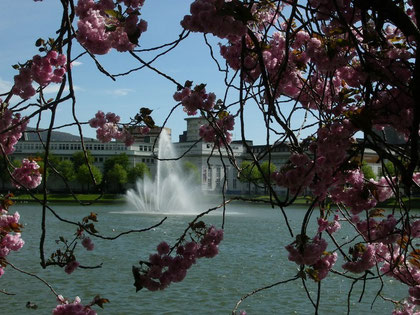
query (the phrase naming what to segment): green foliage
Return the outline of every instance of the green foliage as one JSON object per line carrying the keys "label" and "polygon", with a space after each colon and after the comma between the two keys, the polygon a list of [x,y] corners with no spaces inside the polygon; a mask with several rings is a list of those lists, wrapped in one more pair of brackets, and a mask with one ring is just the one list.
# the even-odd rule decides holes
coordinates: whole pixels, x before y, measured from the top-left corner
{"label": "green foliage", "polygon": [[[50,174],[55,172],[51,170],[50,166],[57,168],[60,163],[60,158],[50,153],[49,155],[48,153],[48,166],[46,170],[46,177],[48,178]],[[45,152],[41,152],[40,154],[39,152],[28,158],[31,159],[35,159],[40,167],[40,171],[43,176],[44,176],[44,170],[46,166],[45,162],[46,158],[46,156]]]}
{"label": "green foliage", "polygon": [[107,174],[108,172],[109,171],[114,168],[115,165],[118,164],[123,167],[123,168],[127,173],[129,170],[129,160],[127,154],[123,153],[120,154],[107,159],[106,160],[104,163],[104,173]]}
{"label": "green foliage", "polygon": [[384,168],[382,172],[384,176],[389,176],[387,175],[394,176],[396,175],[394,164],[390,161],[386,161],[388,162],[384,163]]}
{"label": "green foliage", "polygon": [[[85,155],[83,151],[78,151],[73,154],[72,157],[73,162],[75,171],[77,172],[79,168],[83,165],[86,165],[86,160]],[[90,151],[87,150],[86,153],[88,161],[89,164],[92,165],[94,161],[94,157],[91,155]]]}
{"label": "green foliage", "polygon": [[106,174],[106,176],[107,180],[111,183],[115,183],[120,185],[124,185],[128,180],[127,172],[124,168],[124,167],[119,164],[114,164],[113,168],[109,170]]}
{"label": "green foliage", "polygon": [[363,162],[361,168],[362,171],[364,175],[365,179],[376,179],[376,176],[374,172],[373,171],[372,167],[370,166],[365,162]]}
{"label": "green foliage", "polygon": [[74,164],[72,161],[68,160],[62,160],[58,165],[56,169],[64,178],[66,180],[70,182],[70,181],[74,181],[76,178],[76,174],[74,170],[75,170]]}
{"label": "green foliage", "polygon": [[[59,165],[60,161],[59,157],[50,153],[49,155],[48,153],[48,158],[49,164],[53,166],[53,167],[57,167]],[[36,153],[34,156],[42,159],[42,161],[45,161],[45,156],[46,158],[45,152],[41,152],[43,153]]]}
{"label": "green foliage", "polygon": [[109,189],[114,186],[113,184],[117,184],[119,186],[119,190],[122,190],[122,185],[128,182],[129,165],[129,161],[128,156],[124,153],[108,158],[104,163],[104,179],[103,184],[105,189]]}
{"label": "green foliage", "polygon": [[135,183],[139,178],[143,178],[146,176],[151,176],[150,170],[146,164],[142,162],[141,163],[137,163],[134,167],[129,170],[128,175],[128,181],[131,183]]}
{"label": "green foliage", "polygon": [[[88,166],[85,164],[79,167],[77,172],[76,175],[76,179],[79,183],[83,185],[86,184],[88,185],[93,184],[92,177],[89,170]],[[102,174],[100,170],[96,167],[92,165],[91,166],[91,170],[97,184],[99,184],[102,180]]]}
{"label": "green foliage", "polygon": [[259,172],[256,166],[252,162],[248,161],[243,161],[240,166],[241,170],[239,175],[239,179],[241,182],[245,182],[256,183],[258,180],[259,176]]}
{"label": "green foliage", "polygon": [[261,165],[261,169],[262,173],[261,172],[257,172],[259,173],[258,181],[261,183],[265,184],[265,182],[264,178],[268,179],[271,183],[270,177],[271,179],[271,175],[275,170],[276,172],[276,167],[273,163],[268,161],[264,161]]}

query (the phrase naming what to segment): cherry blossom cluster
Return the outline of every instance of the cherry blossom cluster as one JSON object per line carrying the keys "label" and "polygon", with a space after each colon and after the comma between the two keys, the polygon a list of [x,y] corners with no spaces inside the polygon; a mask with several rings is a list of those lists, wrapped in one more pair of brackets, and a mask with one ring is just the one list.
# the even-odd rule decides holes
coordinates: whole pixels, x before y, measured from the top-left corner
{"label": "cherry blossom cluster", "polygon": [[11,251],[16,251],[20,250],[24,246],[24,242],[21,238],[20,230],[22,226],[19,222],[20,216],[18,212],[16,212],[12,215],[8,214],[8,210],[2,208],[0,211],[0,278],[4,273],[4,269],[5,265],[4,261]]}
{"label": "cherry blossom cluster", "polygon": [[29,62],[19,70],[19,74],[14,77],[14,85],[12,89],[12,93],[19,96],[23,99],[28,99],[36,93],[35,89],[32,84],[33,81],[37,82],[40,86],[44,87],[50,83],[60,83],[66,72],[67,59],[65,55],[52,50],[51,49],[44,58],[36,54],[30,62]]}
{"label": "cherry blossom cluster", "polygon": [[400,235],[398,230],[396,229],[397,221],[394,216],[390,214],[387,218],[379,222],[372,217],[365,221],[360,220],[358,216],[352,216],[352,222],[356,224],[356,226],[360,233],[364,236],[365,240],[372,242],[380,242],[386,244],[391,244],[397,241]]}
{"label": "cherry blossom cluster", "polygon": [[0,144],[3,150],[6,155],[12,154],[15,150],[15,146],[21,137],[23,132],[24,132],[29,121],[26,117],[22,119],[20,113],[14,114],[11,110],[7,108],[3,108],[2,100],[0,98],[0,104],[2,105],[2,109],[0,113]]}
{"label": "cherry blossom cluster", "polygon": [[307,274],[315,281],[320,281],[326,277],[329,271],[334,265],[338,257],[337,253],[326,252],[327,246],[328,245],[326,241],[318,235],[311,240],[306,236],[299,235],[296,241],[290,244],[285,247],[289,254],[288,259],[299,265],[306,265],[310,267],[306,269]]}
{"label": "cherry blossom cluster", "polygon": [[305,154],[295,154],[290,155],[290,164],[278,171],[273,172],[271,176],[272,180],[279,186],[287,187],[292,194],[296,194],[301,191],[302,188],[309,186],[313,179],[313,161]]}
{"label": "cherry blossom cluster", "polygon": [[239,20],[234,17],[234,6],[240,6],[243,4],[238,1],[204,0],[195,0],[190,7],[190,11],[191,15],[186,15],[181,22],[181,24],[184,28],[194,32],[210,33],[221,38],[235,38],[240,37],[246,34],[247,30],[246,22]]}
{"label": "cherry blossom cluster", "polygon": [[170,256],[171,250],[169,246],[166,242],[161,242],[157,247],[157,253],[150,255],[148,262],[141,262],[142,268],[133,267],[133,273],[135,277],[135,285],[138,291],[144,287],[151,291],[162,290],[169,286],[172,282],[181,282],[185,277],[189,268],[196,263],[197,259],[205,257],[210,258],[215,257],[218,253],[218,247],[223,238],[223,230],[216,229],[214,226],[207,228],[204,223],[199,227],[193,229],[199,239],[195,240],[193,239],[189,242],[184,242],[176,247],[176,256]]}
{"label": "cherry blossom cluster", "polygon": [[82,240],[82,246],[86,248],[86,250],[91,251],[94,249],[94,245],[93,241],[89,238],[90,237],[84,236]]}
{"label": "cherry blossom cluster", "polygon": [[339,221],[339,216],[335,214],[334,218],[335,219],[331,222],[323,218],[319,218],[318,221],[318,233],[320,233],[324,231],[326,231],[331,234],[336,232],[337,231],[341,228],[341,224],[337,221]]}
{"label": "cherry blossom cluster", "polygon": [[56,306],[52,313],[54,315],[66,315],[70,314],[75,315],[95,315],[98,313],[89,306],[84,306],[81,302],[81,300],[77,295],[73,302],[70,303],[68,300],[63,297],[64,296],[59,295],[57,299],[60,304]]}
{"label": "cherry blossom cluster", "polygon": [[33,189],[37,187],[41,184],[42,178],[40,171],[40,167],[36,161],[28,159],[23,159],[20,167],[15,168],[12,174],[13,178],[13,185],[17,188],[21,188],[22,186],[28,189]]}
{"label": "cherry blossom cluster", "polygon": [[347,150],[351,147],[352,143],[351,137],[354,131],[349,121],[344,119],[344,121],[320,128],[317,133],[319,138],[309,146],[309,153],[313,153],[316,157],[314,161],[306,153],[292,154],[290,158],[290,163],[285,166],[279,171],[273,173],[272,178],[277,185],[287,187],[294,195],[306,187],[311,188],[314,194],[322,200],[327,196],[329,187],[341,180],[342,174],[337,172],[338,167],[347,160]]}
{"label": "cherry blossom cluster", "polygon": [[89,124],[92,128],[96,128],[97,139],[104,143],[109,142],[113,139],[119,140],[124,142],[126,146],[130,146],[134,143],[134,139],[130,132],[126,128],[120,129],[118,125],[120,118],[118,115],[109,112],[105,115],[103,111],[98,111],[95,115],[95,117],[89,120]]}
{"label": "cherry blossom cluster", "polygon": [[[144,5],[144,0],[129,1],[127,0],[118,0],[116,4],[111,0],[100,0],[96,2],[93,0],[79,0],[76,9],[76,14],[79,18],[78,25],[77,40],[88,50],[94,54],[106,54],[113,48],[120,52],[129,51],[135,48],[142,33],[147,30],[147,22],[138,18],[140,8]],[[124,13],[118,10],[123,2],[127,8]]]}
{"label": "cherry blossom cluster", "polygon": [[80,265],[80,263],[79,262],[75,260],[71,260],[65,265],[64,270],[67,274],[70,274],[74,272]]}
{"label": "cherry blossom cluster", "polygon": [[354,273],[360,273],[370,269],[378,262],[376,254],[376,250],[378,246],[377,244],[368,244],[366,247],[363,243],[359,243],[353,247],[351,252],[352,254],[352,260],[345,263],[342,267],[344,269]]}
{"label": "cherry blossom cluster", "polygon": [[398,304],[396,309],[393,310],[392,315],[420,315],[420,312],[417,312],[416,309],[416,304],[414,304],[412,299],[410,298],[408,298],[408,299]]}
{"label": "cherry blossom cluster", "polygon": [[232,135],[229,131],[233,130],[234,126],[234,118],[232,115],[228,115],[220,119],[217,119],[214,125],[207,124],[200,126],[199,131],[199,135],[205,142],[214,143],[214,145],[219,147],[221,146],[225,146],[225,144],[229,144],[232,140]]}
{"label": "cherry blossom cluster", "polygon": [[373,180],[366,181],[363,174],[360,169],[345,172],[341,178],[331,190],[331,196],[334,201],[344,203],[351,211],[355,215],[365,210],[368,210],[376,206],[378,202],[382,202],[392,197],[393,193],[391,186],[392,180],[387,178],[383,177],[377,182]]}
{"label": "cherry blossom cluster", "polygon": [[206,93],[205,87],[204,83],[196,86],[192,91],[189,86],[184,87],[181,91],[176,92],[173,97],[175,101],[181,102],[184,107],[184,111],[189,115],[196,115],[198,110],[202,110],[209,111],[214,108],[215,104],[216,96],[214,93]]}
{"label": "cherry blossom cluster", "polygon": [[[291,35],[288,48],[283,30],[278,31],[267,37],[255,32],[258,43],[247,34],[245,41],[246,50],[242,53],[242,38],[236,36],[229,39],[228,44],[221,45],[220,52],[232,69],[239,70],[243,64],[243,72],[248,82],[254,82],[261,74],[261,64],[256,49],[260,47],[263,62],[271,83],[275,92],[274,97],[287,96],[299,102],[306,108],[329,111],[338,115],[364,108],[360,93],[357,89],[367,80],[366,71],[359,62],[355,47],[360,46],[369,52],[366,56],[369,69],[376,69],[370,72],[373,79],[383,83],[388,83],[391,87],[380,91],[374,96],[371,110],[375,111],[372,121],[374,127],[379,128],[390,126],[408,136],[413,117],[414,103],[407,84],[412,76],[412,71],[408,65],[413,54],[407,47],[406,40],[398,29],[388,26],[383,35],[384,44],[378,45],[367,45],[363,35],[370,36],[376,30],[371,26],[359,31],[343,32],[335,22],[323,26],[323,35],[311,34],[304,30],[299,30]],[[360,20],[360,12],[353,7],[349,1],[339,3],[340,15],[353,19],[355,22]],[[317,9],[321,16],[324,8],[329,18],[337,8],[333,1],[311,1],[316,4],[323,3]],[[307,69],[310,64],[313,70],[310,76],[307,76]],[[334,76],[330,78],[328,73],[334,72]],[[258,18],[257,25],[253,30],[258,30]],[[245,53],[242,61],[240,57]]]}

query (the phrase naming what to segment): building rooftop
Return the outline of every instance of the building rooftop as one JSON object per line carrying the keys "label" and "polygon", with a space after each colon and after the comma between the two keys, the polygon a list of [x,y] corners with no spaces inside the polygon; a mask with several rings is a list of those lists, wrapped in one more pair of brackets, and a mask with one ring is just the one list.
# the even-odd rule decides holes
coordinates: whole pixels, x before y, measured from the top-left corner
{"label": "building rooftop", "polygon": [[[44,130],[39,132],[35,132],[36,128],[27,127],[20,141],[39,141],[39,137],[41,137],[42,142],[47,140],[47,130]],[[80,142],[80,136],[74,135],[66,132],[58,131],[52,131],[51,136],[51,141],[75,141]],[[84,141],[90,141],[95,140],[94,138],[90,138],[84,137]]]}

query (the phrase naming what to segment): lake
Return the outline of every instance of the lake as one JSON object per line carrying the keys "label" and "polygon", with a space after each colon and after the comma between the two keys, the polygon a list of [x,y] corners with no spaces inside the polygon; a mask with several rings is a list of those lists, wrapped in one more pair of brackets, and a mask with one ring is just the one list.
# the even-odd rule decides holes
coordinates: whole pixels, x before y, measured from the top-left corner
{"label": "lake", "polygon": [[[97,293],[110,300],[103,310],[95,307],[99,314],[230,314],[238,299],[250,291],[296,275],[298,265],[287,260],[287,253],[284,246],[292,242],[280,212],[267,206],[242,203],[228,205],[225,227],[225,235],[219,249],[219,255],[211,259],[202,258],[190,268],[185,280],[180,283],[173,283],[165,291],[149,292],[144,289],[136,293],[133,284],[131,269],[140,259],[147,260],[150,253],[154,253],[159,242],[165,241],[172,245],[195,216],[190,214],[170,215],[164,224],[148,232],[123,236],[115,241],[110,241],[93,238],[96,250],[89,252],[80,247],[76,252],[78,261],[84,265],[97,265],[103,263],[103,268],[88,270],[78,269],[70,276],[58,267],[50,267],[43,271],[39,264],[39,249],[41,207],[35,204],[18,204],[10,208],[11,213],[19,211],[24,228],[22,235],[26,245],[18,252],[12,252],[8,257],[13,264],[25,270],[37,273],[51,284],[58,293],[72,300],[75,296],[79,296],[86,305]],[[43,283],[13,270],[9,265],[0,279],[0,288],[17,295],[11,296],[0,294],[1,314],[50,314],[56,304],[55,297]],[[99,222],[94,226],[104,235],[111,236],[126,230],[146,228],[159,222],[166,215],[135,213],[129,204],[115,204],[86,207],[70,205],[54,205],[54,209],[64,218],[79,221],[92,211],[98,213]],[[248,314],[313,314],[313,307],[307,299],[300,280],[263,291],[245,300],[238,309],[245,309]],[[320,314],[344,314],[347,309],[347,294],[352,283],[331,273],[322,283]],[[367,283],[366,292],[360,304],[358,302],[362,287],[362,281],[356,284],[350,299],[351,314],[391,314],[394,305],[379,298],[370,310],[371,304],[381,285],[379,281]],[[74,227],[59,222],[49,213],[47,223],[46,257],[58,248],[54,241],[61,236],[71,240],[75,231]],[[384,295],[399,300],[408,294],[408,289],[389,277],[384,277]],[[294,207],[287,210],[292,227],[297,231],[304,214],[304,208]],[[220,227],[222,222],[221,209],[203,218],[206,222]],[[308,279],[307,284],[315,299],[316,284]],[[38,310],[30,310],[25,307],[27,300],[37,304]],[[309,236],[314,235],[316,213],[311,222]],[[345,227],[336,238],[342,242],[347,236]],[[341,269],[338,261],[335,268]]]}

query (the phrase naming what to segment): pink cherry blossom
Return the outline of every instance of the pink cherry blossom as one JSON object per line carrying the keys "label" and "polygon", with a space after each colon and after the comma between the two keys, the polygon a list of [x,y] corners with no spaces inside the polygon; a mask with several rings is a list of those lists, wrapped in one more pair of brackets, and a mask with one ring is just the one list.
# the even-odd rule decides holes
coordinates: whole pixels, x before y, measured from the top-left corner
{"label": "pink cherry blossom", "polygon": [[88,237],[84,237],[82,241],[83,248],[84,246],[88,251],[92,251],[94,248],[94,244],[90,238]]}
{"label": "pink cherry blossom", "polygon": [[180,282],[186,277],[188,269],[200,258],[212,258],[218,254],[218,246],[223,238],[223,230],[219,230],[212,226],[205,229],[200,241],[198,242],[194,240],[177,245],[175,256],[169,256],[170,246],[165,242],[161,242],[157,247],[158,254],[150,254],[146,269],[141,269],[134,267],[133,272],[138,273],[136,280],[136,287],[141,286],[151,291],[162,290],[169,286],[173,282]]}
{"label": "pink cherry blossom", "polygon": [[349,261],[342,265],[343,269],[347,270],[354,273],[360,273],[370,269],[377,263],[375,255],[376,251],[375,245],[370,244],[366,246],[361,246],[357,249],[354,249],[355,253],[353,255],[355,259],[354,261]]}
{"label": "pink cherry blossom", "polygon": [[78,28],[77,39],[84,47],[92,53],[101,55],[107,53],[113,48],[120,52],[131,51],[136,47],[136,43],[143,32],[147,31],[147,22],[138,18],[140,8],[144,3],[144,1],[117,1],[124,4],[128,7],[123,16],[119,17],[109,13],[108,11],[118,12],[116,5],[111,1],[100,1],[96,2],[92,0],[79,0],[75,10],[79,20],[77,24]]}
{"label": "pink cherry blossom", "polygon": [[71,274],[73,271],[79,267],[80,263],[75,260],[72,261],[71,261],[65,266],[64,270],[67,274]]}
{"label": "pink cherry blossom", "polygon": [[52,313],[54,315],[95,315],[97,314],[94,310],[89,307],[91,306],[85,306],[81,303],[81,299],[77,296],[74,301],[71,303],[62,299],[61,304],[56,306]]}
{"label": "pink cherry blossom", "polygon": [[24,187],[28,189],[33,189],[39,186],[42,180],[42,176],[39,170],[40,166],[38,165],[36,161],[25,159],[23,159],[21,166],[17,168],[13,171],[12,175],[14,179],[12,182],[15,187],[19,188]]}

